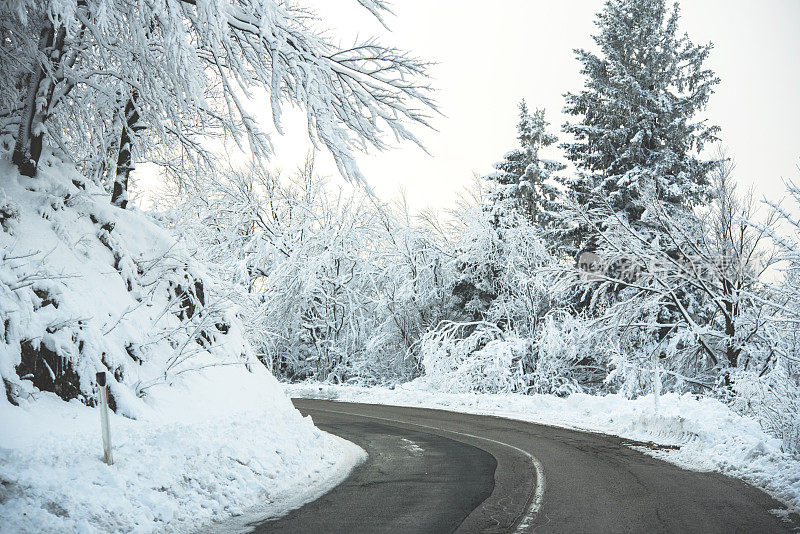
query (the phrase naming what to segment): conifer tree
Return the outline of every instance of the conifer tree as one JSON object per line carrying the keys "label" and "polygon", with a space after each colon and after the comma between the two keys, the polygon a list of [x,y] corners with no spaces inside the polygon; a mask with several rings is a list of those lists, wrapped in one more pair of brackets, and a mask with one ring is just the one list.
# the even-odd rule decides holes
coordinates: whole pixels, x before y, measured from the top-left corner
{"label": "conifer tree", "polygon": [[553,183],[558,180],[553,174],[566,168],[563,164],[553,161],[540,158],[539,151],[557,142],[557,137],[547,132],[548,123],[544,118],[544,110],[538,109],[531,114],[524,100],[519,104],[520,118],[517,127],[520,147],[506,154],[503,160],[495,164],[496,172],[485,177],[489,183],[488,200],[488,208],[492,213],[495,223],[499,224],[505,210],[514,209],[532,224],[544,229],[550,228],[556,218],[558,190]]}
{"label": "conifer tree", "polygon": [[713,45],[694,45],[685,34],[678,34],[679,8],[677,3],[668,11],[664,0],[608,0],[596,21],[600,32],[593,37],[599,48],[599,55],[586,50],[575,50],[587,80],[580,93],[567,93],[565,112],[576,117],[577,121],[564,124],[564,131],[574,137],[574,142],[564,144],[568,159],[574,162],[579,172],[568,184],[568,189],[579,203],[591,207],[593,198],[607,200],[614,211],[640,228],[648,227],[645,196],[653,197],[671,210],[688,208],[708,202],[710,194],[709,173],[718,163],[715,159],[705,160],[698,155],[705,143],[715,141],[718,128],[695,116],[707,103],[719,79],[704,64]]}

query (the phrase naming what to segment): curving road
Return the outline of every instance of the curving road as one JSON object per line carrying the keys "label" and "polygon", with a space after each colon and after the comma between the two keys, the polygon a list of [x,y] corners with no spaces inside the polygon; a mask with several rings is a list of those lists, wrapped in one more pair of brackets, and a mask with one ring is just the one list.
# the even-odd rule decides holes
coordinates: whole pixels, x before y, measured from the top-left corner
{"label": "curving road", "polygon": [[628,447],[639,444],[609,436],[567,430],[494,417],[471,415],[445,411],[301,399],[293,401],[303,414],[310,414],[319,427],[361,445],[370,456],[346,481],[321,498],[279,519],[251,525],[255,532],[310,533],[333,532],[351,533],[472,532],[639,532],[756,533],[791,532],[798,524],[783,522],[768,511],[784,507],[764,493],[737,480],[715,474],[686,471]]}

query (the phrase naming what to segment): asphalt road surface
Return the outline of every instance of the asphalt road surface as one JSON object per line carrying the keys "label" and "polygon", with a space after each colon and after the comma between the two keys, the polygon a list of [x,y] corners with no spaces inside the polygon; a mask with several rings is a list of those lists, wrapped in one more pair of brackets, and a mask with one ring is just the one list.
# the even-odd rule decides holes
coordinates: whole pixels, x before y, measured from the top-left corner
{"label": "asphalt road surface", "polygon": [[786,523],[768,511],[784,507],[762,492],[739,481],[716,474],[687,471],[637,451],[630,446],[648,446],[609,436],[567,430],[505,419],[434,410],[336,402],[296,398],[295,405],[303,414],[310,414],[318,427],[356,443],[369,452],[369,459],[331,492],[280,519],[251,525],[255,532],[307,533],[524,532],[595,533],[613,532],[652,533],[666,532],[727,533],[739,532],[752,533],[793,532],[799,523]]}

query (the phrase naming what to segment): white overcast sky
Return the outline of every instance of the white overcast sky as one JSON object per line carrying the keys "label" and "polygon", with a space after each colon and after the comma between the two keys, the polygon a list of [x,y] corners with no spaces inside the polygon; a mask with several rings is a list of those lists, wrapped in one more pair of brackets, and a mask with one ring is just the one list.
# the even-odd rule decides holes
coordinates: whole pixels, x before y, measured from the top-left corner
{"label": "white overcast sky", "polygon": [[[531,108],[544,107],[553,132],[557,134],[566,117],[561,114],[564,92],[581,90],[584,82],[572,49],[594,46],[590,36],[596,32],[595,14],[603,8],[603,0],[542,1],[538,0],[396,0],[393,4],[394,16],[388,18],[389,33],[349,0],[317,0],[314,6],[333,33],[349,45],[355,35],[380,37],[382,41],[411,51],[417,56],[437,63],[431,71],[442,115],[433,119],[435,130],[415,129],[431,156],[409,143],[389,151],[363,156],[358,160],[367,180],[381,198],[388,199],[404,188],[412,209],[449,207],[460,190],[472,181],[473,174],[491,172],[492,164],[516,146],[517,104],[523,97]],[[707,63],[721,79],[704,115],[722,127],[721,139],[737,162],[736,175],[742,185],[754,185],[758,196],[782,197],[784,180],[800,180],[800,35],[800,0],[683,0],[681,26],[695,43],[713,42],[715,46]],[[285,124],[288,134],[274,137],[276,155],[272,165],[290,171],[301,161],[310,146],[304,132],[304,125],[299,116]],[[323,155],[320,168],[327,174],[336,174],[331,162]],[[562,158],[557,149],[547,156]]]}

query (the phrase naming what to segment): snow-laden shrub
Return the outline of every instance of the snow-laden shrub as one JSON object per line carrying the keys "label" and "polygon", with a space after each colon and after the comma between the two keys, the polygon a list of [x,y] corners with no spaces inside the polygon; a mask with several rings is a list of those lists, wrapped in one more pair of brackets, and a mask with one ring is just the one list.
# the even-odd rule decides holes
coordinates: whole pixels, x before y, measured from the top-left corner
{"label": "snow-laden shrub", "polygon": [[419,344],[425,382],[433,387],[466,391],[523,393],[544,391],[565,394],[580,389],[567,371],[574,362],[557,360],[564,355],[549,347],[540,355],[536,345],[545,317],[563,292],[550,268],[554,261],[542,244],[541,229],[533,225],[514,209],[486,211],[477,192],[476,198],[457,209],[451,232],[457,237],[447,243],[451,250],[450,285],[454,298],[451,320],[440,323],[437,328],[423,335]]}
{"label": "snow-laden shrub", "polygon": [[733,407],[739,412],[756,417],[766,431],[780,439],[786,451],[800,452],[800,383],[789,375],[787,367],[778,363],[771,372],[761,375],[759,373],[743,371],[735,373],[732,378],[734,386]]}
{"label": "snow-laden shrub", "polygon": [[537,275],[537,271],[552,260],[542,244],[541,229],[533,225],[515,210],[509,209],[502,213],[498,208],[490,212],[485,209],[480,193],[476,192],[473,201],[462,206],[452,213],[454,219],[448,232],[455,237],[447,244],[451,259],[452,292],[457,301],[457,310],[461,315],[460,320],[488,320],[495,323],[504,318],[518,319],[526,323],[541,312],[539,304],[548,300],[548,295],[544,295],[539,284],[544,278]]}
{"label": "snow-laden shrub", "polygon": [[598,389],[605,377],[608,370],[603,364],[608,353],[613,351],[613,340],[598,334],[596,327],[592,322],[561,310],[555,310],[545,316],[542,326],[537,335],[535,345],[535,353],[528,376],[531,392],[564,395],[589,389]]}
{"label": "snow-laden shrub", "polygon": [[439,327],[425,334],[420,343],[421,362],[425,373],[424,382],[433,389],[451,392],[476,392],[497,393],[526,392],[525,361],[531,356],[531,341],[512,334],[506,335],[495,324],[484,322],[457,323],[444,321]]}
{"label": "snow-laden shrub", "polygon": [[20,208],[16,203],[9,199],[4,197],[0,199],[0,230],[7,233],[12,234],[20,215]]}
{"label": "snow-laden shrub", "polygon": [[553,310],[540,321],[541,326],[530,334],[517,331],[505,331],[492,322],[443,322],[435,329],[425,334],[420,341],[421,362],[424,370],[424,381],[428,386],[445,391],[476,392],[506,392],[555,394],[562,396],[587,389],[596,391],[604,388],[603,382],[609,370],[602,366],[615,351],[614,340],[597,336],[596,325],[590,321],[559,310]]}

